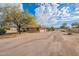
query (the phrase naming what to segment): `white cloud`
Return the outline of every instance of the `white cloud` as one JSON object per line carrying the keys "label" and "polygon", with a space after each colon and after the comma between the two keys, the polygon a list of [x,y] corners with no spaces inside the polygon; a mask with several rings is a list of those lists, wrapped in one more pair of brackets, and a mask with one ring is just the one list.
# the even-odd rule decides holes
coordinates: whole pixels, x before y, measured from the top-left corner
{"label": "white cloud", "polygon": [[51,24],[55,24],[59,21],[55,18],[52,18],[50,21],[53,23]]}
{"label": "white cloud", "polygon": [[[46,4],[40,4],[40,7],[36,8],[35,13],[36,11],[35,15],[37,19],[40,23],[41,24],[42,22],[42,24],[48,20],[49,22],[50,23],[55,24],[59,22],[63,22],[61,23],[73,21],[77,19],[79,19],[79,15],[76,15],[72,14],[70,11],[69,6],[65,6],[60,9],[60,11],[57,7],[60,5],[58,4],[53,4],[55,3],[50,4],[44,3]],[[79,4],[76,4],[76,8],[74,12],[74,13],[78,13],[79,14]],[[59,18],[58,19],[58,17],[59,17]]]}
{"label": "white cloud", "polygon": [[[58,12],[57,6],[58,7],[60,5],[56,4],[52,4],[48,3],[49,4],[45,3],[47,4],[40,4],[40,7],[36,8],[35,11],[35,15],[37,19],[38,20],[40,20],[38,21],[43,23],[47,21],[45,20],[48,20],[52,22],[55,23],[56,21],[55,16],[57,16]],[[53,21],[51,21],[51,20],[52,20]]]}
{"label": "white cloud", "polygon": [[67,17],[71,16],[71,15],[69,11],[69,7],[64,7],[60,10],[61,12],[61,17]]}
{"label": "white cloud", "polygon": [[[73,14],[69,13],[69,11],[67,7],[66,9],[64,8],[65,9],[64,11],[65,11],[64,15],[63,15],[64,16],[64,15],[68,15],[67,16],[63,18],[63,21],[67,22],[66,21],[68,22],[68,21],[74,21],[74,20],[79,19],[79,3],[77,3],[75,4],[75,11],[72,11]],[[68,16],[68,17],[67,17]]]}
{"label": "white cloud", "polygon": [[74,14],[79,14],[79,3],[76,3],[75,6],[75,10]]}

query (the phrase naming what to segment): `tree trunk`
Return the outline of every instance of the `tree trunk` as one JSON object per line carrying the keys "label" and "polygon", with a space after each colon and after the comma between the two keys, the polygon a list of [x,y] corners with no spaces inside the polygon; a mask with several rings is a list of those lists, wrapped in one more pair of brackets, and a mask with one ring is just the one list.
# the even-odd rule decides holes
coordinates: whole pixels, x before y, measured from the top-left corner
{"label": "tree trunk", "polygon": [[21,26],[18,26],[17,30],[19,33],[20,35],[21,33]]}

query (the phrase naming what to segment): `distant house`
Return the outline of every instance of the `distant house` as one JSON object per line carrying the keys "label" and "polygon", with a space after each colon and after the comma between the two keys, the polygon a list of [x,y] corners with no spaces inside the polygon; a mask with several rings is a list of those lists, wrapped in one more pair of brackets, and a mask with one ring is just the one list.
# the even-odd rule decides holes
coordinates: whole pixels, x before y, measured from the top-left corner
{"label": "distant house", "polygon": [[17,32],[17,29],[13,27],[11,27],[10,30],[7,30],[7,33],[13,33]]}
{"label": "distant house", "polygon": [[21,31],[22,30],[24,32],[35,32],[39,31],[39,27],[37,26],[30,25],[22,27]]}
{"label": "distant house", "polygon": [[[25,30],[25,31],[30,32],[46,32],[47,30],[48,29],[44,26],[27,26]],[[23,29],[24,29],[24,28],[23,27]]]}
{"label": "distant house", "polygon": [[43,25],[42,24],[39,28],[39,31],[42,32],[46,32],[47,31],[47,27]]}
{"label": "distant house", "polygon": [[27,27],[26,30],[28,32],[38,32],[39,31],[39,27]]}
{"label": "distant house", "polygon": [[[34,26],[28,25],[30,26],[25,26],[20,29],[22,32],[46,32],[47,31],[47,27],[42,25],[43,26]],[[11,26],[10,30],[7,31],[13,32],[17,32],[17,30],[16,26],[12,27]]]}

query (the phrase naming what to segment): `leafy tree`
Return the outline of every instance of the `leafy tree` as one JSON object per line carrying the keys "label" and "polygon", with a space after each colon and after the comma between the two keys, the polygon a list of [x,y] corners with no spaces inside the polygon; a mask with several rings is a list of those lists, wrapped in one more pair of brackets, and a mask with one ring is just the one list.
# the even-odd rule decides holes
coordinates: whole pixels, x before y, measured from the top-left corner
{"label": "leafy tree", "polygon": [[79,27],[79,23],[77,22],[76,22],[72,24],[72,26]]}
{"label": "leafy tree", "polygon": [[60,28],[62,29],[66,29],[67,28],[66,25],[68,24],[65,23],[64,22]]}
{"label": "leafy tree", "polygon": [[12,7],[7,7],[7,9],[6,7],[4,11],[3,9],[4,18],[6,22],[8,22],[13,25],[14,23],[16,25],[17,29],[18,32],[21,33],[21,30],[23,26],[24,28],[28,26],[29,25],[35,25],[35,17],[31,15],[27,12],[24,12],[19,9],[20,8]]}
{"label": "leafy tree", "polygon": [[4,21],[0,21],[0,35],[2,35],[6,33],[6,28],[5,30],[6,22]]}
{"label": "leafy tree", "polygon": [[54,25],[53,27],[52,25],[51,30],[53,30],[54,32],[55,29]]}
{"label": "leafy tree", "polygon": [[54,26],[46,28],[49,30],[47,31],[54,31],[55,30]]}

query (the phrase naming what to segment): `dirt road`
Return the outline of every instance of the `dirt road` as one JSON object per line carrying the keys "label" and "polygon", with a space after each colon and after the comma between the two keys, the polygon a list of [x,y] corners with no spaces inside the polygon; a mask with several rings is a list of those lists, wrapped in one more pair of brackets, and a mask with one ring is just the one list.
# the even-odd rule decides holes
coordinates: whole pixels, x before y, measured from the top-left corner
{"label": "dirt road", "polygon": [[11,56],[9,55],[16,56],[18,55],[21,56],[19,55],[24,56],[65,56],[63,55],[68,56],[76,55],[75,56],[79,55],[79,34],[75,35],[77,34],[72,35],[68,36],[70,35],[64,35],[64,33],[62,33],[59,31],[53,31],[55,32],[50,32],[36,33],[27,33],[21,34],[15,37],[6,38],[0,39],[0,55],[7,55]]}

